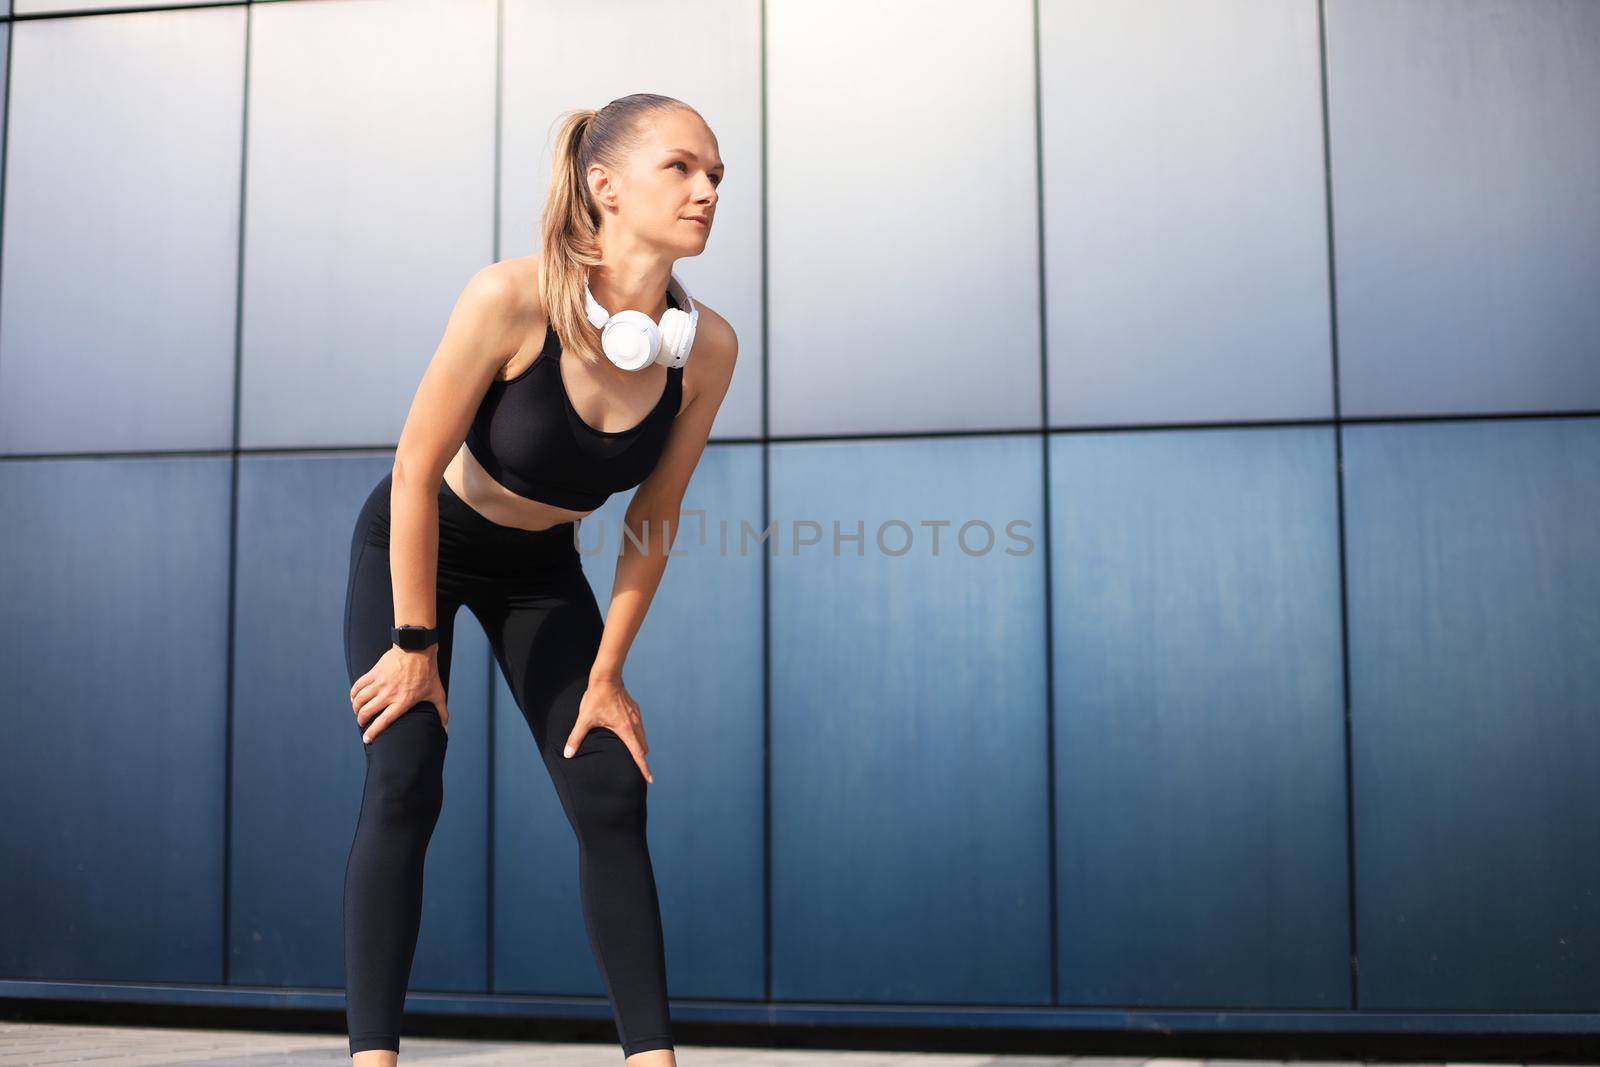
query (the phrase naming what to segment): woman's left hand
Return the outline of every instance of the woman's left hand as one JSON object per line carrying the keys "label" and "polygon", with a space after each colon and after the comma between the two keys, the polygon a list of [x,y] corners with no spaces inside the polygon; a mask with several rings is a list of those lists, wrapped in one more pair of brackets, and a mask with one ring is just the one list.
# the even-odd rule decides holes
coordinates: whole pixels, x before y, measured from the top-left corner
{"label": "woman's left hand", "polygon": [[581,700],[577,720],[565,746],[564,757],[570,758],[579,748],[585,735],[594,727],[604,726],[616,733],[627,746],[646,781],[653,785],[653,779],[645,757],[649,750],[639,706],[629,694],[619,678],[592,678]]}

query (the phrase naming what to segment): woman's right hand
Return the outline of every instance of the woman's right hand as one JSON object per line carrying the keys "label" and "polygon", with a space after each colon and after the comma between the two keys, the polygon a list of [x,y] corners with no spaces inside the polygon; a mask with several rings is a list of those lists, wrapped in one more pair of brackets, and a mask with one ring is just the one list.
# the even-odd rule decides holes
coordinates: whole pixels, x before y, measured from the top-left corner
{"label": "woman's right hand", "polygon": [[448,713],[444,688],[437,669],[437,645],[418,651],[408,651],[392,645],[370,670],[355,682],[350,691],[351,703],[359,725],[363,727],[363,743],[369,743],[380,734],[397,718],[421,701],[430,700],[438,708],[441,725],[448,726]]}

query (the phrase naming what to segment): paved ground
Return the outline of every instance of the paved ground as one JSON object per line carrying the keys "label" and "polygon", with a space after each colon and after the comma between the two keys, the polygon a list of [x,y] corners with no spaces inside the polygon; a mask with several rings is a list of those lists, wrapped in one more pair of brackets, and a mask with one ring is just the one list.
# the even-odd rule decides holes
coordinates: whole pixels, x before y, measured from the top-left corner
{"label": "paved ground", "polygon": [[[170,1064],[197,1067],[332,1067],[349,1064],[345,1037],[322,1034],[295,1035],[278,1032],[226,1031],[0,1021],[0,1067],[87,1062],[95,1067],[163,1067]],[[679,1045],[676,1051],[680,1067],[1282,1067],[1286,1061],[1117,1057],[992,1056],[984,1054],[918,1054],[899,1052],[835,1052]],[[401,1064],[434,1067],[622,1067],[624,1059],[617,1045],[536,1043],[404,1037]],[[1325,1061],[1290,1061],[1312,1067],[1364,1067]],[[1438,1067],[1492,1067],[1455,1063]],[[1427,1067],[1413,1063],[1402,1067]]]}

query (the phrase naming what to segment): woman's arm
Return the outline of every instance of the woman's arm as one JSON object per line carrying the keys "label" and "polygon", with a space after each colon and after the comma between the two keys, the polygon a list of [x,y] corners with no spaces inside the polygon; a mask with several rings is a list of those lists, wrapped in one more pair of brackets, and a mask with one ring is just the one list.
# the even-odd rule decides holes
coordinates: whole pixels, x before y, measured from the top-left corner
{"label": "woman's arm", "polygon": [[[492,379],[510,356],[516,285],[502,263],[480,269],[465,285],[452,310],[442,338],[420,382],[401,433],[394,460],[391,495],[390,565],[394,597],[395,625],[438,626],[436,616],[438,531],[437,495],[444,470],[461,445],[476,410]],[[437,644],[418,654],[436,658]]]}
{"label": "woman's arm", "polygon": [[611,598],[598,655],[591,669],[591,685],[603,680],[620,684],[624,661],[658,587],[667,562],[668,535],[677,536],[682,501],[691,476],[703,453],[714,418],[727,392],[737,357],[737,336],[724,318],[700,303],[700,320],[692,358],[696,376],[694,396],[674,421],[664,451],[654,470],[635,492],[623,521],[634,535],[623,535]]}
{"label": "woman's arm", "polygon": [[[465,436],[466,429],[489,382],[507,357],[503,339],[513,334],[506,324],[515,317],[516,288],[500,263],[480,270],[465,286],[454,307],[442,339],[422,379],[404,426],[393,465],[390,510],[390,564],[396,625],[437,626],[436,594],[438,539],[437,491],[445,467]],[[438,667],[438,643],[418,652],[391,645],[351,687],[352,709],[369,743],[421,699],[434,700],[442,727],[448,723],[448,709]]]}

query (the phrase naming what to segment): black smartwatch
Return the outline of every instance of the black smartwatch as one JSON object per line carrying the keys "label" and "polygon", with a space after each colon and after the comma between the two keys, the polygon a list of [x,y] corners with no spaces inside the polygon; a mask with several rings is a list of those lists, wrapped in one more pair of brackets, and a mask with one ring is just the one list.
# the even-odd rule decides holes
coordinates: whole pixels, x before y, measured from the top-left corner
{"label": "black smartwatch", "polygon": [[439,629],[413,625],[407,625],[398,627],[390,627],[391,643],[405,651],[422,651],[439,641]]}

